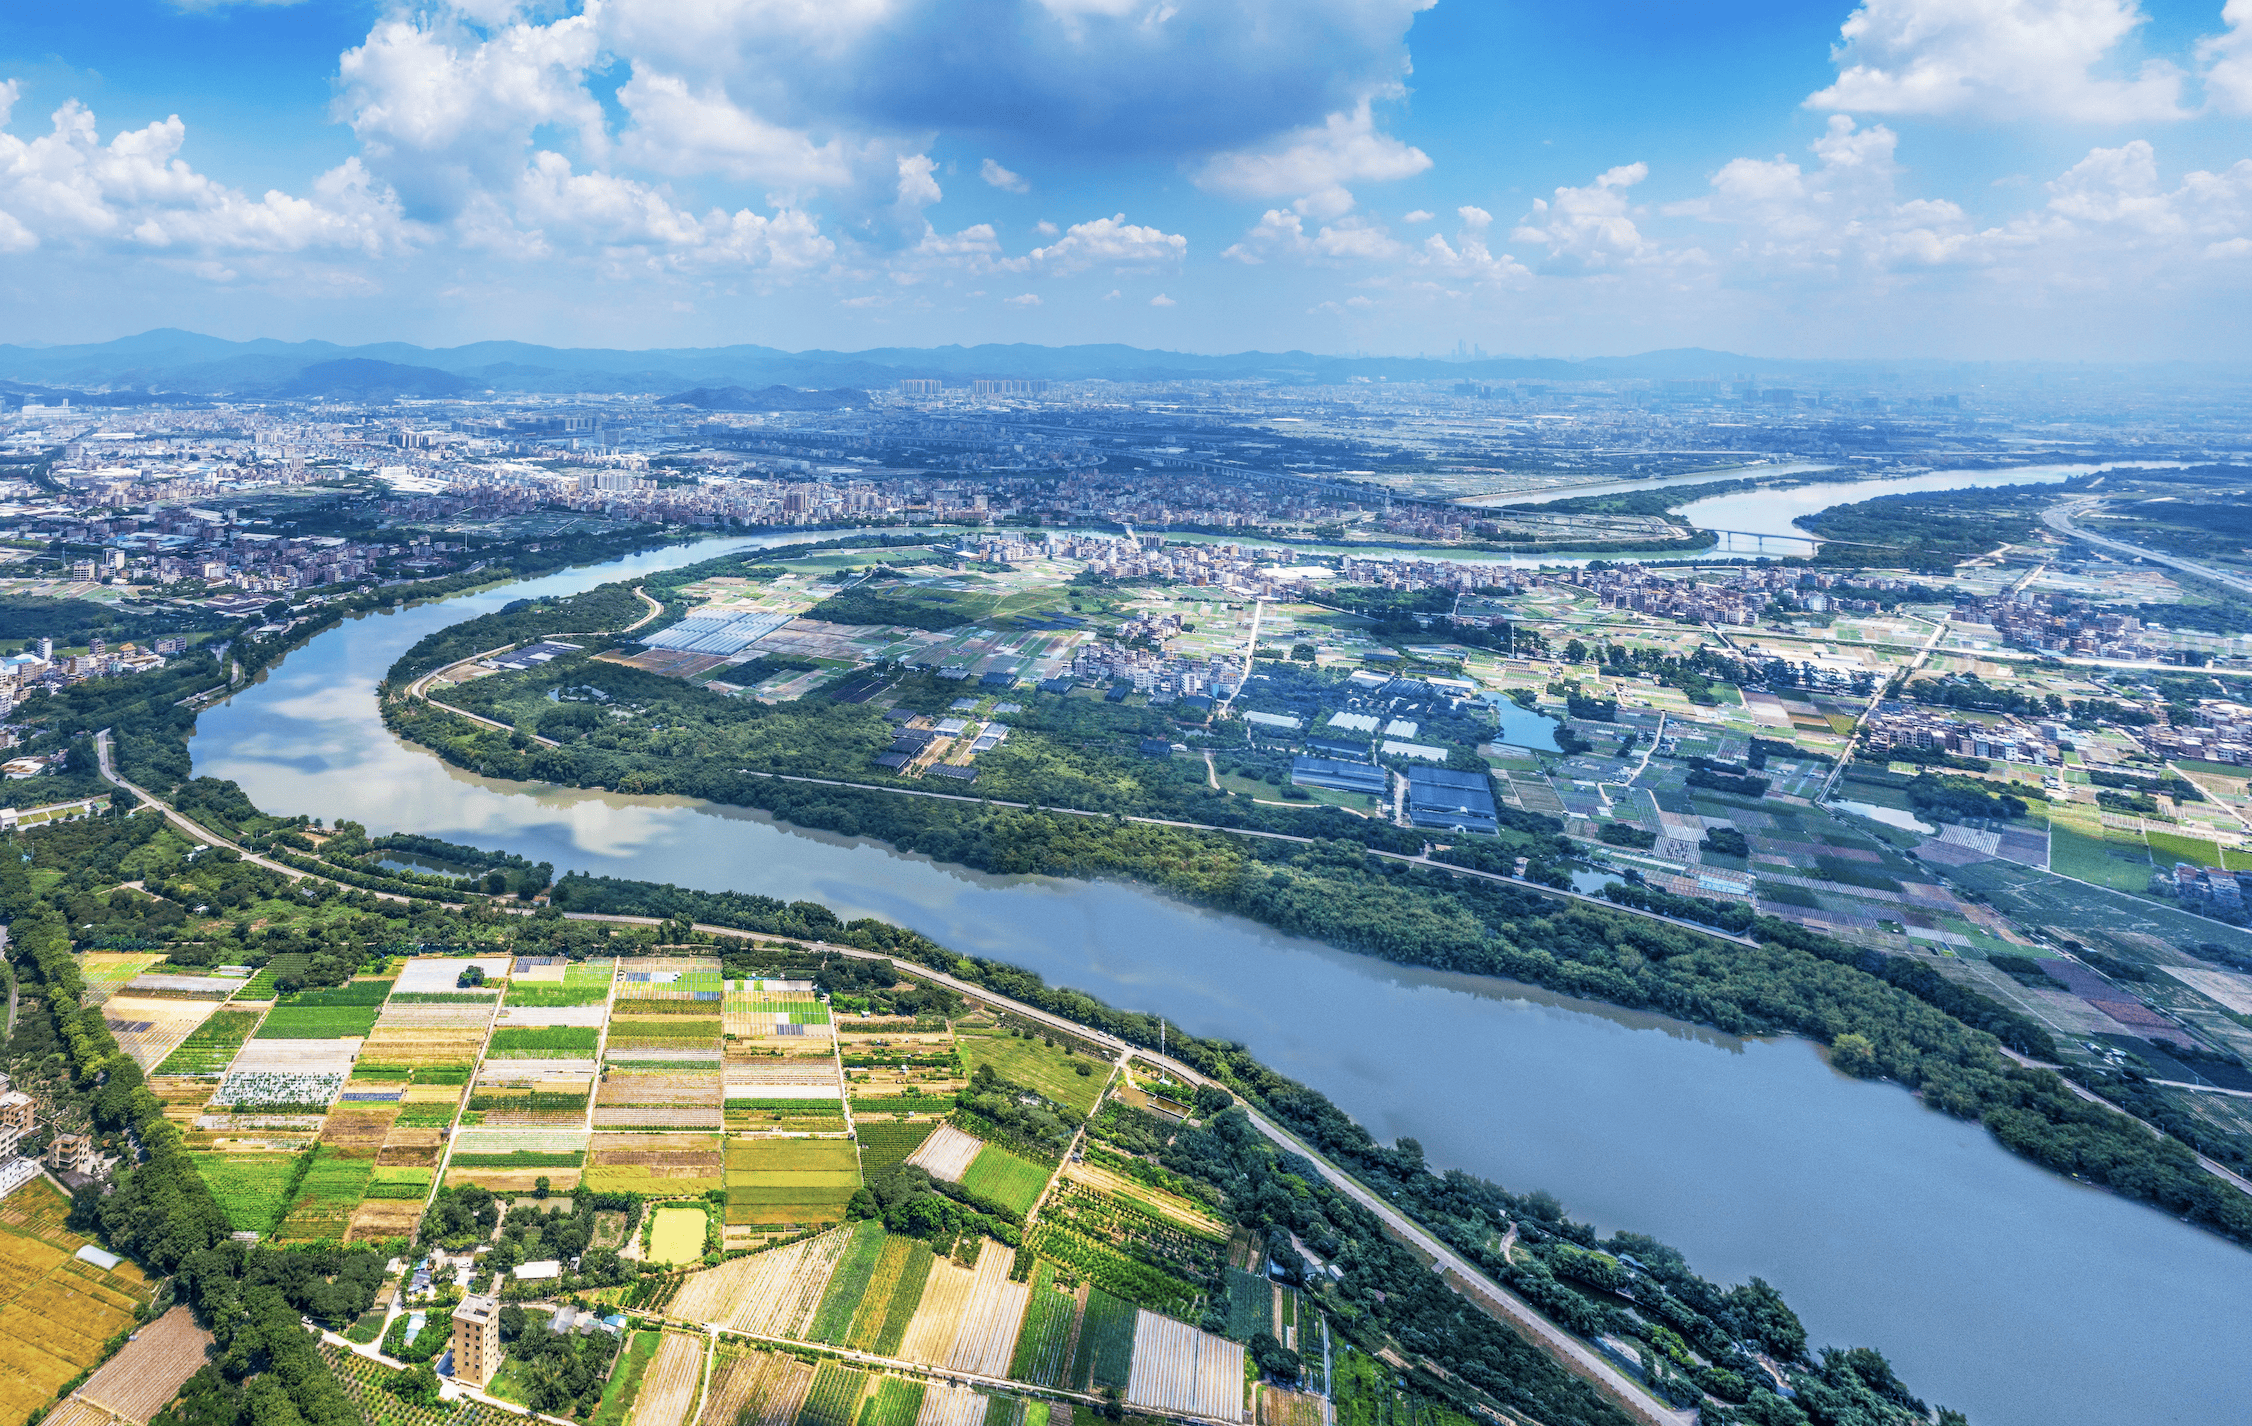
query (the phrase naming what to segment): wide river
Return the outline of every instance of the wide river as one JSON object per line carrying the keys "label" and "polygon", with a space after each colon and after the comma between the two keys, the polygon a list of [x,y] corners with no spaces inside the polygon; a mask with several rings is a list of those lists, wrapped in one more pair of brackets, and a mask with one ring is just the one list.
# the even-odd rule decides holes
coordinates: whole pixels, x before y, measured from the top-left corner
{"label": "wide river", "polygon": [[1267,1063],[1324,1091],[1381,1138],[1414,1135],[1436,1166],[1462,1168],[1521,1190],[1546,1189],[1603,1229],[1632,1228],[1677,1245],[1706,1276],[1729,1282],[1759,1274],[1784,1290],[1818,1343],[1878,1345],[1917,1392],[1990,1426],[2244,1421],[2251,1397],[2235,1328],[2252,1296],[2252,1255],[2175,1220],[2039,1170],[1999,1149],[1984,1130],[1924,1110],[1900,1089],[1838,1076],[1806,1041],[1750,1041],[1496,981],[1400,968],[1191,908],[1129,885],[983,876],[858,840],[777,825],[757,813],[675,799],[596,794],[475,778],[393,738],[376,715],[375,682],[423,634],[529,594],[563,592],[772,540],[745,539],[676,548],[408,610],[364,617],[324,634],[199,721],[195,772],[237,780],[264,810],[359,820],[375,835],[404,829],[510,851],[572,869],[822,901],[844,916],[886,917],[956,949],[1011,961],[1119,1005],[1162,1013],[1195,1033],[1243,1040]]}

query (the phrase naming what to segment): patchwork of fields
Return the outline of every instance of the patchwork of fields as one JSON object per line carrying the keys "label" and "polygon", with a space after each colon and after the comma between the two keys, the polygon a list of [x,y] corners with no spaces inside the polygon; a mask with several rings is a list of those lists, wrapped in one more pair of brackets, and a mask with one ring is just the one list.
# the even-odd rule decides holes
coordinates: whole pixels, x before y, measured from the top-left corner
{"label": "patchwork of fields", "polygon": [[[631,1191],[653,1199],[643,1258],[680,1269],[633,1302],[693,1331],[639,1333],[597,1416],[610,1426],[1042,1426],[1065,1405],[926,1379],[939,1372],[1077,1393],[1114,1390],[1132,1407],[1248,1423],[1242,1339],[1271,1325],[1265,1282],[1227,1268],[1230,1227],[1153,1164],[1090,1139],[1070,1158],[1059,1139],[1017,1142],[954,1097],[999,1078],[1073,1127],[1101,1107],[1115,1068],[1100,1058],[976,1012],[958,1021],[836,1017],[810,981],[724,979],[717,959],[683,956],[612,961],[482,958],[483,987],[460,987],[463,958],[402,958],[338,987],[289,993],[267,976],[235,984],[227,1000],[165,999],[178,1012],[140,1029],[156,1093],[234,1229],[285,1242],[350,1241],[410,1235],[437,1187],[473,1183],[503,1194]],[[6,1284],[34,1284],[0,1303],[0,1364],[58,1385],[147,1289],[129,1267],[109,1275],[26,1245],[58,1233],[65,1202],[28,1238],[5,1220],[34,1201],[25,1190],[0,1208],[0,1249],[47,1263],[44,1278],[0,1266]],[[849,1216],[857,1194],[921,1171],[961,1202],[1022,1229],[1022,1250],[986,1236],[906,1236]],[[356,1358],[345,1369],[372,1426],[411,1426],[378,1365]],[[708,1334],[713,1327],[748,1337],[848,1349],[878,1362],[818,1364]],[[132,965],[104,966],[111,1007],[133,1011]],[[464,1402],[411,1425],[482,1426],[489,1409]],[[88,1299],[63,1320],[38,1293],[75,1292]],[[1226,1338],[1193,1327],[1215,1303],[1230,1326]],[[713,1235],[736,1256],[701,1267]],[[8,1333],[19,1299],[44,1305]]]}

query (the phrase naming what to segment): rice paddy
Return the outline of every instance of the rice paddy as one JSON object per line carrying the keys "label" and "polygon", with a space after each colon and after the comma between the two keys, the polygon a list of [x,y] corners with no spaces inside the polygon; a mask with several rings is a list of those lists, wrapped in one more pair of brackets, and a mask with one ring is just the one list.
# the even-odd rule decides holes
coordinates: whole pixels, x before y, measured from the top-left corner
{"label": "rice paddy", "polygon": [[798,1418],[798,1426],[854,1426],[858,1406],[868,1380],[866,1373],[832,1361],[825,1361],[819,1367]]}
{"label": "rice paddy", "polygon": [[88,1241],[63,1227],[70,1201],[43,1177],[25,1184],[0,1203],[0,1377],[11,1383],[0,1395],[0,1426],[18,1426],[35,1410],[49,1402],[64,1384],[95,1365],[110,1338],[128,1325],[151,1291],[139,1268],[127,1262],[108,1272],[73,1255]]}
{"label": "rice paddy", "polygon": [[844,1208],[862,1183],[854,1141],[840,1138],[737,1138],[729,1141],[726,1162],[727,1221],[732,1224],[805,1224],[842,1221]]}
{"label": "rice paddy", "polygon": [[868,1220],[853,1226],[851,1243],[841,1258],[806,1333],[809,1341],[833,1345],[841,1344],[847,1336],[856,1311],[866,1294],[878,1263],[889,1242],[880,1221]]}

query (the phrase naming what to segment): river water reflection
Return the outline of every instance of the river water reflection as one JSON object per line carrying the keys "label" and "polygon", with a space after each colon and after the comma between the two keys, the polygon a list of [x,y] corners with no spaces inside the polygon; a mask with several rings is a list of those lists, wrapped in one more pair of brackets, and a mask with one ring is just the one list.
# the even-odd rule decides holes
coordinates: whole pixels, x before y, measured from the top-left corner
{"label": "river water reflection", "polygon": [[1266,1062],[1322,1090],[1382,1138],[1416,1136],[1434,1164],[1484,1174],[1521,1191],[1544,1187],[1601,1227],[1643,1230],[1680,1247],[1703,1273],[1724,1281],[1760,1274],[1784,1289],[1818,1342],[1880,1345],[1916,1390],[1989,1426],[2243,1420],[2248,1397],[2233,1328],[2252,1293],[2252,1255],[2155,1213],[2049,1175],[1999,1150],[1983,1130],[1924,1111],[1904,1092],[1835,1075],[1805,1041],[1753,1042],[1496,981],[1398,968],[1194,909],[1128,885],[980,876],[857,839],[786,828],[745,809],[499,783],[464,773],[392,738],[375,714],[374,685],[397,655],[425,633],[527,594],[567,591],[763,540],[679,548],[421,608],[365,617],[324,635],[200,721],[195,772],[236,779],[263,809],[362,821],[373,834],[410,829],[596,872],[823,901],[845,916],[883,916],[964,951],[1006,959],[1120,1005],[1162,1013],[1193,1032],[1243,1040]]}

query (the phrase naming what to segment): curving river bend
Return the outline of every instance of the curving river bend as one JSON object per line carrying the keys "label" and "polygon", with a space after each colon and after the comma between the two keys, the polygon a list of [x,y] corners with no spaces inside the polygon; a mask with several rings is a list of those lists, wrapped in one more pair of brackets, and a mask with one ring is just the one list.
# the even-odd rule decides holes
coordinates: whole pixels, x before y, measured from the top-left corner
{"label": "curving river bend", "polygon": [[2242,1421],[2251,1395],[2236,1339],[2252,1289],[2252,1254],[2155,1212],[2053,1176],[2001,1151],[1983,1130],[1921,1109],[1905,1092],[1836,1075],[1806,1041],[1751,1041],[1493,980],[1400,968],[1198,910],[1129,885],[986,876],[895,853],[878,843],[778,825],[759,813],[678,799],[597,794],[477,778],[393,737],[377,716],[374,686],[398,655],[425,634],[530,594],[566,592],[791,536],[681,546],[412,609],[363,617],[322,635],[201,719],[192,747],[196,773],[235,779],[263,810],[359,820],[374,834],[408,830],[518,853],[555,867],[824,901],[844,916],[883,916],[960,950],[1011,961],[1116,1004],[1165,1014],[1193,1032],[1242,1040],[1269,1064],[1323,1091],[1380,1137],[1416,1136],[1431,1162],[1558,1195],[1579,1218],[1668,1240],[1715,1281],[1763,1276],[1785,1291],[1817,1343],[1878,1345],[1925,1399],[1966,1410],[1979,1426]]}

